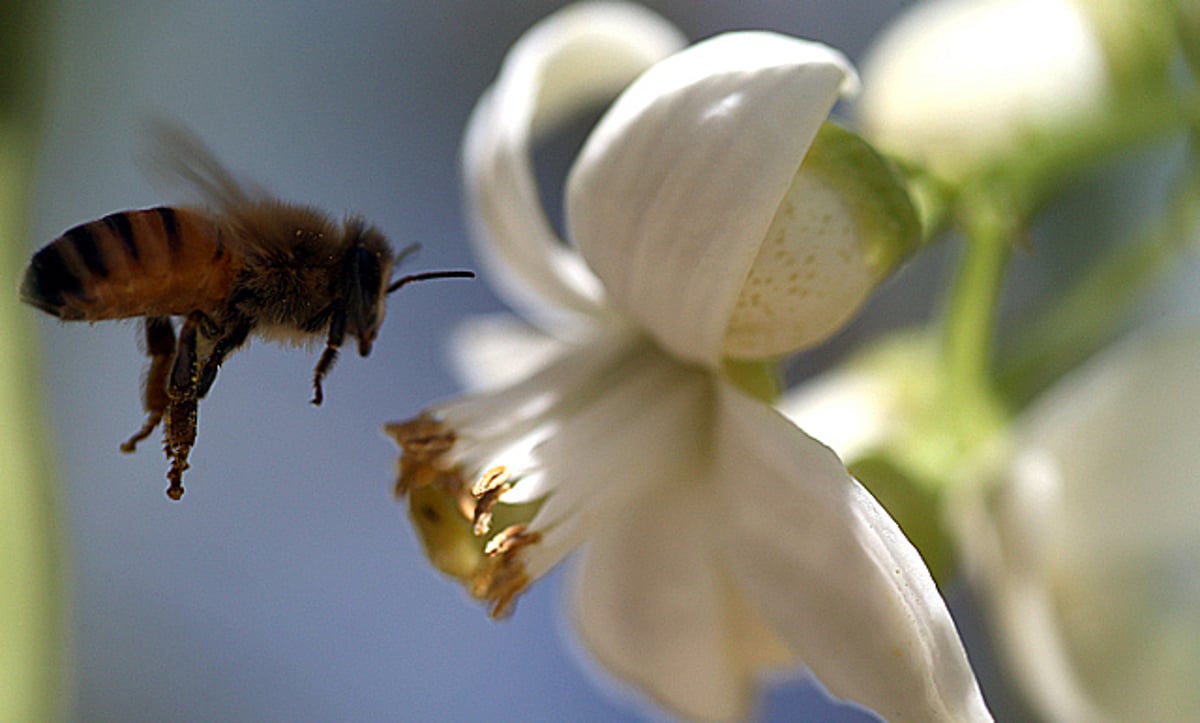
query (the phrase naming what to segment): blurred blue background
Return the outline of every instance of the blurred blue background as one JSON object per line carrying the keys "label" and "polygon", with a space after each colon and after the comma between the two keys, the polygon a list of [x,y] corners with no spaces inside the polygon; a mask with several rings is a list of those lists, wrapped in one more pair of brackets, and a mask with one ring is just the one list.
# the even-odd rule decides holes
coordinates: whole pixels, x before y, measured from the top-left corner
{"label": "blurred blue background", "polygon": [[[144,364],[135,323],[61,324],[37,314],[49,414],[64,492],[73,574],[75,719],[91,721],[384,720],[459,721],[641,720],[647,713],[612,685],[600,685],[568,630],[557,577],[532,589],[507,622],[494,623],[454,584],[438,577],[425,562],[391,490],[395,449],[379,428],[458,390],[445,359],[445,333],[461,318],[504,308],[485,283],[453,281],[410,286],[391,299],[389,316],[370,359],[347,353],[328,378],[323,408],[308,404],[314,354],[257,343],[233,355],[201,410],[199,437],[182,503],[167,501],[158,433],[134,456],[121,455],[117,445],[142,423],[139,382]],[[71,226],[119,210],[176,201],[151,183],[134,160],[145,147],[144,120],[154,114],[178,117],[196,130],[230,167],[288,199],[366,216],[400,246],[418,240],[424,248],[409,270],[473,267],[461,212],[457,157],[461,132],[477,96],[491,82],[510,43],[560,2],[106,2],[61,0],[47,13],[50,73],[42,150],[36,174],[30,252]],[[704,2],[648,2],[695,39],[734,28],[770,28],[827,42],[855,57],[903,2],[872,0]],[[870,720],[851,708],[834,709],[808,684],[790,682],[771,687],[761,709],[763,720]]]}

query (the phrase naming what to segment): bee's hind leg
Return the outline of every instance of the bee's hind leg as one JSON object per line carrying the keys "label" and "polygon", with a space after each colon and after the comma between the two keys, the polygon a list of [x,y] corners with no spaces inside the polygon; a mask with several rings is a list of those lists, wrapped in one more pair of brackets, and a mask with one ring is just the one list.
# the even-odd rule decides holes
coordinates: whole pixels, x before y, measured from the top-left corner
{"label": "bee's hind leg", "polygon": [[168,399],[164,414],[164,450],[170,462],[167,495],[174,500],[180,499],[184,492],[182,477],[185,470],[189,467],[188,457],[196,438],[198,410],[198,388],[200,373],[200,366],[197,354],[197,331],[205,316],[199,312],[193,312],[187,316],[181,328],[175,356],[165,388]]}
{"label": "bee's hind leg", "polygon": [[188,456],[195,442],[198,412],[198,400],[194,397],[172,400],[166,413],[165,434],[165,452],[171,464],[167,475],[169,484],[166,494],[173,500],[179,500],[184,494],[182,479],[184,471],[189,468]]}
{"label": "bee's hind leg", "polygon": [[197,385],[197,398],[203,398],[211,387],[221,364],[230,352],[239,347],[245,342],[252,328],[250,320],[243,317],[237,317],[225,327],[216,330],[216,341],[209,355],[200,370]]}
{"label": "bee's hind leg", "polygon": [[146,351],[151,360],[144,379],[143,402],[147,417],[142,427],[120,446],[121,451],[127,453],[134,452],[138,443],[147,438],[160,423],[169,401],[167,389],[167,384],[171,361],[175,353],[176,337],[170,318],[165,316],[146,317],[144,324],[146,342]]}

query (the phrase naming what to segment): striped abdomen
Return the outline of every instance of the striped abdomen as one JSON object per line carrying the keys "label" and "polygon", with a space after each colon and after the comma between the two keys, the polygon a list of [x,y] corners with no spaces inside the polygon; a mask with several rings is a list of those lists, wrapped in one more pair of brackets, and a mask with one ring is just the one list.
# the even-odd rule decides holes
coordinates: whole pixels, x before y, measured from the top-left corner
{"label": "striped abdomen", "polygon": [[188,209],[160,207],[151,209],[119,212],[71,229],[37,252],[25,272],[20,289],[21,300],[62,319],[91,321],[140,316],[182,315],[197,310],[215,313],[227,299],[241,259],[223,240],[218,226],[206,213]]}

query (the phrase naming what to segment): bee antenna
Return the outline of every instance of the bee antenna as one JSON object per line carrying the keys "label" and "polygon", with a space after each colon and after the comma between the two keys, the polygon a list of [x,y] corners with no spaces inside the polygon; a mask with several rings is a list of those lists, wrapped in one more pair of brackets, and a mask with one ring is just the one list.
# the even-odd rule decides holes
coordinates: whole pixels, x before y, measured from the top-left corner
{"label": "bee antenna", "polygon": [[419,242],[414,242],[400,250],[396,255],[393,263],[398,266],[402,261],[418,252],[421,246]]}
{"label": "bee antenna", "polygon": [[390,283],[385,292],[389,294],[409,283],[412,282],[443,278],[474,278],[476,274],[472,271],[464,270],[451,270],[447,271],[437,271],[414,274],[404,276]]}

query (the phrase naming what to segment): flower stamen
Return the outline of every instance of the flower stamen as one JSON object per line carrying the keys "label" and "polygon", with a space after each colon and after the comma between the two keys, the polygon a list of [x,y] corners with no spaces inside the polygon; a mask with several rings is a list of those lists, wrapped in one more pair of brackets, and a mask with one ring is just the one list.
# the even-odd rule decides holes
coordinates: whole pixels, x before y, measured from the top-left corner
{"label": "flower stamen", "polygon": [[415,418],[402,422],[395,422],[385,425],[385,433],[393,437],[403,452],[400,461],[400,470],[395,489],[395,496],[402,497],[412,490],[438,482],[449,471],[437,462],[454,446],[458,435],[442,421],[425,412]]}
{"label": "flower stamen", "polygon": [[429,555],[441,570],[463,581],[474,598],[488,603],[490,617],[501,618],[510,615],[519,594],[533,581],[519,552],[543,539],[541,532],[530,530],[524,522],[514,522],[489,538],[496,506],[502,496],[512,488],[509,468],[504,465],[489,466],[473,484],[468,484],[463,464],[451,451],[460,435],[446,422],[427,411],[412,419],[385,425],[385,431],[402,449],[395,495],[409,498],[410,506],[417,510],[416,526]]}
{"label": "flower stamen", "polygon": [[527,525],[519,524],[509,527],[498,533],[488,541],[484,548],[486,559],[471,580],[470,591],[473,597],[491,604],[489,615],[493,618],[503,618],[510,614],[517,597],[531,581],[523,561],[516,556],[523,549],[542,540],[541,532],[527,530]]}
{"label": "flower stamen", "polygon": [[503,494],[512,488],[508,482],[509,474],[507,468],[501,465],[491,468],[485,472],[472,488],[471,493],[477,501],[473,513],[474,535],[480,536],[486,535],[490,528],[494,508]]}

